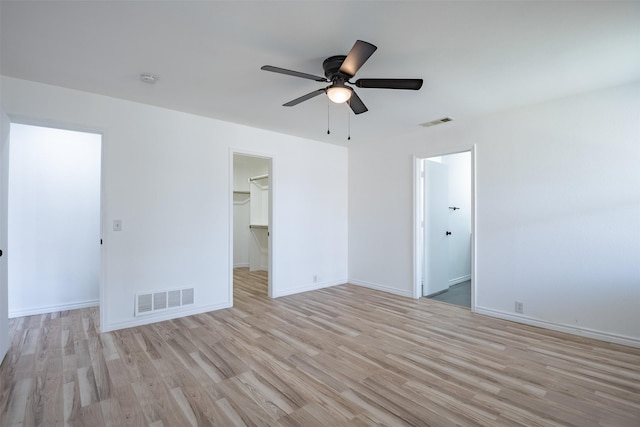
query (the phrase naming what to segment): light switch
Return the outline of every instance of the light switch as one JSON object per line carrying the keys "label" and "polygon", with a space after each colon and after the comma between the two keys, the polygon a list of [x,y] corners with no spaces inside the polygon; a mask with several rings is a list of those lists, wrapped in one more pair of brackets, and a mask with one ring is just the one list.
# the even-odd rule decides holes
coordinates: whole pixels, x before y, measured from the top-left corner
{"label": "light switch", "polygon": [[114,220],[113,223],[113,231],[121,231],[122,229],[122,221],[120,220]]}

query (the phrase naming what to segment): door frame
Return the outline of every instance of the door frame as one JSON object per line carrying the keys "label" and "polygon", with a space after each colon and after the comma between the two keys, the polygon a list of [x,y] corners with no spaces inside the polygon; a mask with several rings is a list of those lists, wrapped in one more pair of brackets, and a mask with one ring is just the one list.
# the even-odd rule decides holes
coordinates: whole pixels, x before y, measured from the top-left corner
{"label": "door frame", "polygon": [[234,250],[233,244],[234,238],[234,205],[233,201],[234,181],[234,155],[261,158],[269,161],[268,182],[269,191],[268,230],[268,297],[273,299],[276,289],[276,285],[273,280],[274,276],[276,254],[274,252],[274,241],[276,234],[274,228],[274,204],[276,200],[275,178],[275,154],[260,152],[239,148],[230,147],[229,152],[229,253],[229,277],[228,296],[230,306],[233,306],[233,269],[234,262],[233,258]]}
{"label": "door frame", "polygon": [[422,184],[421,163],[423,159],[428,159],[432,157],[444,156],[462,153],[469,152],[471,157],[471,231],[472,235],[471,244],[471,311],[476,312],[477,284],[477,243],[476,228],[477,215],[476,168],[477,148],[475,144],[468,149],[452,151],[438,152],[429,155],[419,156],[414,155],[413,168],[413,184],[414,190],[413,211],[414,233],[413,231],[414,248],[413,252],[414,276],[413,296],[416,300],[422,297],[423,258],[424,247],[423,228],[421,214],[423,200],[422,189]]}
{"label": "door frame", "polygon": [[[11,124],[19,124],[38,127],[43,127],[78,132],[96,134],[101,136],[100,145],[100,183],[99,187],[100,195],[100,213],[99,211],[100,243],[99,302],[99,313],[100,331],[103,332],[105,327],[108,323],[107,316],[107,276],[108,254],[107,248],[108,244],[108,236],[107,229],[105,225],[107,208],[106,185],[106,173],[107,133],[106,129],[74,123],[65,122],[54,120],[36,118],[29,116],[18,115],[6,113],[9,118]],[[10,165],[11,158],[9,145],[9,157],[8,162]],[[7,210],[3,215],[8,215],[8,203]],[[7,246],[6,250],[8,253],[9,249]]]}

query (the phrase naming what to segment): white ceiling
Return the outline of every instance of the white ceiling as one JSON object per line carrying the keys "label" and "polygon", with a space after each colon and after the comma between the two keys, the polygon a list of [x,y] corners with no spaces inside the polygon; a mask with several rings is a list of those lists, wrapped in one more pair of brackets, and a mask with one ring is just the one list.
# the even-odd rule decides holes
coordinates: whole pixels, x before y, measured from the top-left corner
{"label": "white ceiling", "polygon": [[[351,118],[352,139],[420,137],[429,131],[418,124],[446,116],[461,120],[485,113],[637,80],[640,76],[640,2],[448,1],[437,2],[379,1],[96,1],[0,1],[1,72],[5,75],[151,104],[321,141],[346,145],[347,105],[330,105],[323,95],[290,108],[280,105],[325,85],[317,82],[259,70],[266,64],[323,76],[322,61],[329,56],[347,53],[357,38],[378,45],[378,49],[355,78],[392,77],[423,78],[425,82],[420,92],[356,89],[370,111]],[[159,75],[157,85],[143,84],[138,77],[143,71]],[[331,115],[331,135],[326,134],[328,108]]]}

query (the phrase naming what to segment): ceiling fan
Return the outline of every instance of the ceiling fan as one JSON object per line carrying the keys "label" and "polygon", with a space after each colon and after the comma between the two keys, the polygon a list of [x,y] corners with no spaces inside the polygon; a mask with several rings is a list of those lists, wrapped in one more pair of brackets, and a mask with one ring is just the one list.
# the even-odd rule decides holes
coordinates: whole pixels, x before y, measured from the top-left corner
{"label": "ceiling fan", "polygon": [[331,56],[323,61],[324,77],[267,65],[261,66],[262,70],[274,72],[331,84],[323,89],[319,89],[283,104],[283,106],[291,107],[321,94],[325,93],[332,102],[339,103],[347,102],[356,115],[369,111],[362,101],[352,88],[346,84],[362,88],[391,89],[419,90],[423,83],[423,79],[399,79],[365,78],[351,82],[350,80],[375,51],[377,47],[372,44],[361,40],[357,40],[347,56],[341,55]]}

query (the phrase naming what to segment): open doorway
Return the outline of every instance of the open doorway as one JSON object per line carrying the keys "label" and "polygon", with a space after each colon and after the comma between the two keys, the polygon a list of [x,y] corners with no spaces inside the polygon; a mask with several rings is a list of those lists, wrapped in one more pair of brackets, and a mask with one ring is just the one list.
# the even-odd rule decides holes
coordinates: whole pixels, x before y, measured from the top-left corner
{"label": "open doorway", "polygon": [[473,157],[470,151],[417,160],[417,192],[416,215],[419,220],[416,239],[417,244],[418,281],[416,295],[465,307],[473,308],[473,238],[474,204]]}
{"label": "open doorway", "polygon": [[8,248],[10,252],[8,259],[8,317],[15,317],[63,311],[100,305],[101,255],[101,164],[102,136],[97,134],[15,123],[10,124],[10,140],[8,192]]}
{"label": "open doorway", "polygon": [[271,206],[271,172],[272,162],[270,158],[244,154],[234,153],[232,162],[233,188],[233,290],[241,292],[245,295],[267,296],[271,297],[273,293],[271,282],[271,243],[270,228],[272,211]]}

